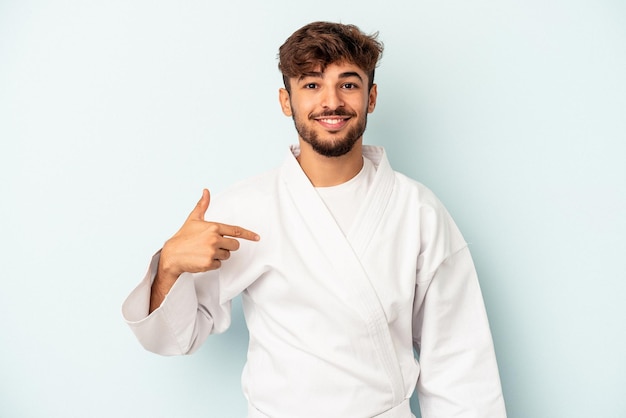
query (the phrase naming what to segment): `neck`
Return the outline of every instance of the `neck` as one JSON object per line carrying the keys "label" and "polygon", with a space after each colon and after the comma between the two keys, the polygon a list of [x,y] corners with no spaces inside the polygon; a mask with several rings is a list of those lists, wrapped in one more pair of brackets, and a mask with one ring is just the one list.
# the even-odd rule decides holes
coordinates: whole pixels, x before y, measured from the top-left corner
{"label": "neck", "polygon": [[309,144],[300,139],[300,154],[297,159],[302,169],[312,183],[314,187],[329,187],[338,185],[348,181],[358,174],[363,167],[362,146],[362,140],[359,140],[354,146],[350,152],[338,157],[326,157],[315,152]]}

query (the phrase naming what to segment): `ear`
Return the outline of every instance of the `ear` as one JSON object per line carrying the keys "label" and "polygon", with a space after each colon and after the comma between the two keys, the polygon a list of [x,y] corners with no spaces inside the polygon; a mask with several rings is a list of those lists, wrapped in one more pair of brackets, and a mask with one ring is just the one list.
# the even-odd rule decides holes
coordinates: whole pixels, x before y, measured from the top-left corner
{"label": "ear", "polygon": [[293,116],[293,113],[291,108],[291,104],[289,92],[284,88],[280,88],[279,91],[279,100],[283,114],[289,117]]}
{"label": "ear", "polygon": [[369,97],[367,113],[372,113],[374,110],[376,105],[377,95],[377,85],[373,84],[369,92]]}

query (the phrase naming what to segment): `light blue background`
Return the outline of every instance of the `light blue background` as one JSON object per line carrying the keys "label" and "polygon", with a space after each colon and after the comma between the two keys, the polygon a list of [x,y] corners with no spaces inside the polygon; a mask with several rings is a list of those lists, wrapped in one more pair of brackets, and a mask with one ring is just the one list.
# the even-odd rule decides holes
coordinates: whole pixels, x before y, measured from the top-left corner
{"label": "light blue background", "polygon": [[429,185],[448,207],[470,244],[478,269],[495,341],[510,418],[626,418],[625,304],[626,282],[626,4],[617,0],[581,0],[319,1],[315,2],[271,1],[20,1],[0,0],[0,273],[0,417],[243,417],[246,409],[239,382],[247,338],[239,309],[232,330],[211,340],[193,357],[162,358],[144,351],[121,320],[120,304],[144,273],[150,256],[180,225],[206,186],[217,192],[234,181],[277,165],[295,136],[291,121],[280,114],[276,94],[282,80],[276,66],[276,49],[292,31],[315,19],[355,23],[368,32],[378,30],[387,47],[377,74],[380,101],[370,120],[365,142],[384,145],[395,168]]}

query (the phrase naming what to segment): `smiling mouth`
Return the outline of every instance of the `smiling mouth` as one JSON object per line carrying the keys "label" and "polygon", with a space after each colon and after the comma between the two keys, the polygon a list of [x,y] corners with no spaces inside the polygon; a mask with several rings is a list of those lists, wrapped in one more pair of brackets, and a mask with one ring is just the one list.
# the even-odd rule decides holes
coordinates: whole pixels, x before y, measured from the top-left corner
{"label": "smiling mouth", "polygon": [[337,117],[333,118],[323,117],[318,117],[320,118],[315,118],[316,121],[326,124],[331,125],[337,125],[350,119],[349,117]]}
{"label": "smiling mouth", "polygon": [[331,132],[340,130],[347,125],[349,120],[356,115],[352,114],[346,110],[340,109],[335,109],[335,110],[323,112],[313,115],[310,117],[326,130]]}
{"label": "smiling mouth", "polygon": [[341,117],[331,117],[326,116],[322,117],[315,118],[313,119],[318,123],[325,129],[330,132],[337,131],[341,130],[347,123],[350,118],[345,116]]}

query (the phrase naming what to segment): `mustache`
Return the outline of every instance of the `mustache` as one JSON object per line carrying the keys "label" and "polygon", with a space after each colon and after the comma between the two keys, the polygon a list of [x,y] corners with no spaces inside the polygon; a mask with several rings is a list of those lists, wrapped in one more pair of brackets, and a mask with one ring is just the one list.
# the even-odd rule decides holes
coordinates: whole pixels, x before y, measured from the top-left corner
{"label": "mustache", "polygon": [[350,117],[355,117],[356,115],[355,113],[347,111],[346,109],[340,108],[336,108],[338,109],[330,110],[326,110],[322,112],[308,115],[310,119],[312,119],[324,117],[341,116]]}

